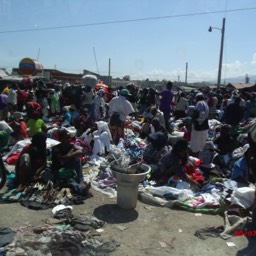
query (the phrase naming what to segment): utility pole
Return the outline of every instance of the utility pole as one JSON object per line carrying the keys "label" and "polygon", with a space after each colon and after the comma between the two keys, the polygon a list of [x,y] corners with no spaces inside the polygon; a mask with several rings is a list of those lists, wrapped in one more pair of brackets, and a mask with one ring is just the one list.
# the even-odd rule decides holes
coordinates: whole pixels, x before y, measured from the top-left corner
{"label": "utility pole", "polygon": [[220,49],[219,64],[218,71],[217,86],[219,87],[221,84],[221,79],[222,67],[223,53],[224,43],[225,27],[225,23],[226,19],[224,18],[223,17],[222,28],[219,28],[210,26],[208,30],[210,32],[212,32],[213,29],[217,29],[221,31],[221,44]]}
{"label": "utility pole", "polygon": [[97,60],[95,49],[93,46],[93,48],[94,56],[97,70],[98,76],[99,74],[99,72]]}
{"label": "utility pole", "polygon": [[222,66],[223,54],[224,42],[225,26],[225,18],[223,18],[223,20],[221,32],[221,40],[220,53],[219,62],[218,75],[217,86],[219,87],[221,84],[221,80]]}
{"label": "utility pole", "polygon": [[111,60],[109,57],[109,67],[108,78],[109,82],[108,80],[109,85],[108,83],[109,87],[111,84],[110,74],[111,70]]}
{"label": "utility pole", "polygon": [[39,61],[40,51],[40,47],[38,50],[37,61]]}
{"label": "utility pole", "polygon": [[188,62],[186,62],[186,66],[185,79],[185,85],[187,85],[187,76],[188,66]]}

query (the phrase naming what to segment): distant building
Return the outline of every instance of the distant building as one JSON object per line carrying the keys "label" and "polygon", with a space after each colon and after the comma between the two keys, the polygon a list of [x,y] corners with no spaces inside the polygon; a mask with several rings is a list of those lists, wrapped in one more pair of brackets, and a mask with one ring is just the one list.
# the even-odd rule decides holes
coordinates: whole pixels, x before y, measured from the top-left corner
{"label": "distant building", "polygon": [[232,90],[236,90],[234,89],[241,91],[256,91],[256,84],[254,83],[228,83],[226,87],[227,89]]}
{"label": "distant building", "polygon": [[[113,77],[106,76],[102,76],[93,72],[87,70],[83,70],[83,73],[81,74],[67,73],[54,69],[45,69],[41,70],[37,70],[33,75],[39,77],[43,77],[49,80],[55,80],[59,81],[60,80],[64,82],[67,82],[75,84],[80,84],[81,82],[81,78],[85,75],[90,74],[94,75],[105,84],[107,85],[111,84],[112,78]],[[19,69],[20,68],[13,68],[12,73],[12,75],[17,75],[22,76],[22,74]]]}

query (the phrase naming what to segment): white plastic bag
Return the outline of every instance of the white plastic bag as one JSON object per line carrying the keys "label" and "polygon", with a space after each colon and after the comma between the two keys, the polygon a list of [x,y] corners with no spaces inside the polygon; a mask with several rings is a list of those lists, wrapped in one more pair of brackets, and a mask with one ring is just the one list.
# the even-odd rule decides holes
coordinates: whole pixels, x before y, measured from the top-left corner
{"label": "white plastic bag", "polygon": [[231,196],[231,203],[236,204],[244,208],[245,209],[249,209],[247,208],[251,207],[254,202],[255,198],[255,189],[250,187],[242,187],[234,190]]}

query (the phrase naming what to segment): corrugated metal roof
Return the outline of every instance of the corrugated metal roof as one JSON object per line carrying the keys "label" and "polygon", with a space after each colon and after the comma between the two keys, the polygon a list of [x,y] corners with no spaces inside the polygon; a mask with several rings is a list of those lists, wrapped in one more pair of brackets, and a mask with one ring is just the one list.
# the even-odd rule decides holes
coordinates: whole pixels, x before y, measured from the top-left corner
{"label": "corrugated metal roof", "polygon": [[255,86],[255,84],[253,83],[229,83],[228,86],[232,86],[236,89],[240,89],[249,88]]}
{"label": "corrugated metal roof", "polygon": [[1,69],[0,70],[0,77],[3,78],[9,76],[9,75],[5,70]]}

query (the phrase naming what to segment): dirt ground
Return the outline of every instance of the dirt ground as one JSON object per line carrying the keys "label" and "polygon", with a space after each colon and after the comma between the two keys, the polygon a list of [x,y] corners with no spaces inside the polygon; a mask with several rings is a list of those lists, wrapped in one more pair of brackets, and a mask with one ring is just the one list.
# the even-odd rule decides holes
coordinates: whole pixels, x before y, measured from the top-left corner
{"label": "dirt ground", "polygon": [[[223,218],[215,215],[206,215],[196,216],[195,213],[170,209],[169,208],[150,206],[139,201],[135,210],[128,210],[120,209],[116,204],[116,199],[110,199],[105,195],[91,189],[93,196],[86,200],[84,204],[73,206],[73,214],[93,215],[106,222],[103,228],[102,238],[113,238],[121,244],[111,255],[174,255],[192,256],[203,255],[211,256],[222,255],[232,256],[239,255],[256,256],[256,249],[250,245],[256,245],[255,240],[251,241],[248,248],[248,241],[246,237],[233,237],[227,240],[217,237],[211,237],[205,240],[200,239],[194,235],[195,231],[199,229],[214,226],[216,227],[224,224]],[[28,209],[17,203],[0,204],[0,226],[11,227],[19,227],[27,225],[39,226],[44,224],[45,219],[52,217],[51,209],[37,211]],[[230,248],[226,242],[232,242],[236,245]]]}

